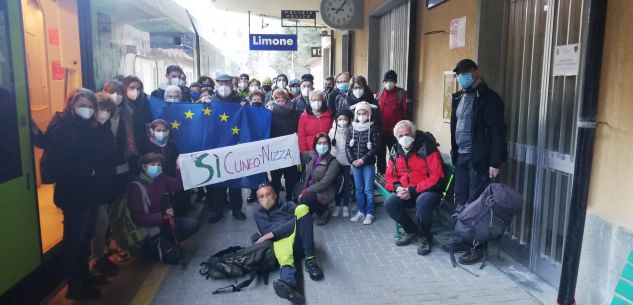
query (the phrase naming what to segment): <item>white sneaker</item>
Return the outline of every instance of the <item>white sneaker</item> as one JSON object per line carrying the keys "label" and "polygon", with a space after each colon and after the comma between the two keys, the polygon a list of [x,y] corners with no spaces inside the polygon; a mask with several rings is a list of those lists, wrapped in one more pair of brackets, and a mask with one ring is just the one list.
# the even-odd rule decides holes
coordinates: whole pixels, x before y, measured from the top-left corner
{"label": "white sneaker", "polygon": [[362,219],[364,219],[365,215],[365,214],[359,211],[350,219],[353,222],[357,222]]}
{"label": "white sneaker", "polygon": [[340,207],[336,206],[334,209],[334,211],[333,211],[331,216],[336,217],[338,217],[340,213]]}
{"label": "white sneaker", "polygon": [[364,225],[370,225],[372,224],[374,220],[374,216],[371,214],[367,214],[363,222]]}
{"label": "white sneaker", "polygon": [[346,206],[344,206],[342,210],[342,217],[346,218],[349,217],[349,208]]}

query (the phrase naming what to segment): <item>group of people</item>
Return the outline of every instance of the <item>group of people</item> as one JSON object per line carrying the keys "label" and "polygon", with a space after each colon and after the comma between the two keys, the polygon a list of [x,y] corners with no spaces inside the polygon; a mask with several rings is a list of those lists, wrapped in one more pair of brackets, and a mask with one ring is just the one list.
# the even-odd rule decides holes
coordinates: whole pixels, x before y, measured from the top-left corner
{"label": "group of people", "polygon": [[[222,74],[213,79],[204,75],[188,86],[182,68],[168,65],[164,81],[150,94],[167,102],[204,103],[227,102],[249,107],[265,107],[272,112],[270,138],[297,133],[302,165],[272,170],[268,181],[252,191],[247,201],[260,203],[254,217],[261,236],[257,242],[272,240],[275,253],[282,268],[274,287],[279,296],[300,303],[303,297],[296,289],[294,260],[305,257],[305,269],[315,281],[324,277],[315,256],[311,213],[317,215],[316,225],[325,225],[331,217],[344,217],[370,226],[375,220],[374,180],[377,172],[384,175],[387,189],[394,193],[385,200],[385,210],[406,232],[395,244],[402,247],[418,239],[418,254],[425,255],[431,251],[432,240],[431,227],[433,210],[439,203],[445,176],[442,157],[432,134],[419,131],[407,115],[406,91],[397,86],[398,75],[392,70],[385,72],[382,88],[375,93],[369,87],[364,77],[346,72],[324,79],[324,90],[314,90],[314,76],[308,74],[289,82],[285,74],[261,82],[242,73],[238,78]],[[192,193],[184,190],[177,162],[178,152],[170,135],[170,124],[152,116],[142,82],[135,75],[105,83],[100,93],[81,88],[71,94],[64,112],[56,115],[40,139],[45,152],[46,169],[55,181],[54,201],[64,212],[64,264],[69,286],[66,297],[70,299],[86,299],[98,297],[100,292],[95,286],[105,283],[105,277],[115,275],[117,267],[108,257],[108,208],[121,200],[126,200],[133,221],[150,235],[183,240],[198,230],[198,222],[187,215]],[[504,139],[503,104],[499,96],[487,87],[474,62],[464,59],[454,68],[462,89],[454,96],[451,123],[452,146],[451,151],[456,177],[455,197],[457,206],[462,207],[477,197],[491,178],[499,174],[499,168],[506,158]],[[222,220],[227,204],[236,220],[244,220],[242,189],[212,186],[197,190],[197,200],[205,198],[209,206],[209,224]],[[481,259],[481,249],[470,247],[460,261],[466,264]],[[351,186],[355,189],[355,214],[349,208]],[[416,207],[417,223],[406,214],[405,209]],[[458,250],[466,245],[453,244],[451,249]],[[285,202],[278,195],[285,190]]]}

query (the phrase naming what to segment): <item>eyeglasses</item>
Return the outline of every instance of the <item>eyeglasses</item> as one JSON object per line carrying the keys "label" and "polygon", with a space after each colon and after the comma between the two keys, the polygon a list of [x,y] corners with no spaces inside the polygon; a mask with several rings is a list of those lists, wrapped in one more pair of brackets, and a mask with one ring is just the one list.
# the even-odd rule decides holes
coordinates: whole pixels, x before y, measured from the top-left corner
{"label": "eyeglasses", "polygon": [[269,182],[264,182],[260,184],[259,184],[257,188],[257,190],[258,190],[264,187],[272,187],[272,184]]}

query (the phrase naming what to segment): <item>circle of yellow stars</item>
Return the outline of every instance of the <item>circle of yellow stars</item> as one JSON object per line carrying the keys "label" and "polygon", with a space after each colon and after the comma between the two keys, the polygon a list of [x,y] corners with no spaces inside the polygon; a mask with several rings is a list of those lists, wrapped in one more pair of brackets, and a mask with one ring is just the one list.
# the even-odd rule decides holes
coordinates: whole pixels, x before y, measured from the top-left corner
{"label": "circle of yellow stars", "polygon": [[[184,112],[185,118],[186,119],[193,119],[193,118],[196,113],[192,112],[190,109],[186,112]],[[211,116],[213,110],[207,107],[206,107],[202,110],[202,114],[205,116]],[[176,120],[170,123],[170,124],[173,130],[174,129],[178,130],[179,128],[182,124],[180,123]],[[226,113],[222,113],[219,117],[220,117],[220,120],[224,122],[228,122],[229,117]],[[240,130],[236,125],[235,127],[231,129],[233,135],[238,135]]]}

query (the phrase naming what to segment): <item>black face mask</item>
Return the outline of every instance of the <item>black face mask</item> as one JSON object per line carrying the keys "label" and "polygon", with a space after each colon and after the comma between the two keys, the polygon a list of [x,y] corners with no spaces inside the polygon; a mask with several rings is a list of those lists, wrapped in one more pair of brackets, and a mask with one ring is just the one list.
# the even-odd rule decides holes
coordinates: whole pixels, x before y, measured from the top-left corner
{"label": "black face mask", "polygon": [[267,91],[271,91],[271,89],[272,89],[270,85],[263,85],[262,87],[265,91],[269,92]]}

